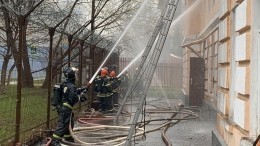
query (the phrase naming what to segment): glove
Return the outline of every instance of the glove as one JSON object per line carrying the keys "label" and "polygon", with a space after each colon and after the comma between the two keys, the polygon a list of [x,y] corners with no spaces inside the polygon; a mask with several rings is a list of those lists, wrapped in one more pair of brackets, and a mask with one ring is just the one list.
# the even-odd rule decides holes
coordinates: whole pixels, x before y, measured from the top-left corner
{"label": "glove", "polygon": [[88,100],[87,99],[84,94],[81,94],[80,97],[80,102],[84,102]]}
{"label": "glove", "polygon": [[82,92],[85,93],[88,91],[88,87],[86,86],[84,86],[80,88],[77,88],[77,94],[81,94]]}

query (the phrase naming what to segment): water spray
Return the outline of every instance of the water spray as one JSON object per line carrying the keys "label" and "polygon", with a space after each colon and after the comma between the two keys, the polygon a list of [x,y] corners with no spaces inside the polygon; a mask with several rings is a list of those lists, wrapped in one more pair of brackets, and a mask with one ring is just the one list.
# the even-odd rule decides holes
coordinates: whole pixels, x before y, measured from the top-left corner
{"label": "water spray", "polygon": [[183,58],[180,57],[173,54],[171,54],[169,55],[175,58],[180,59],[182,60]]}
{"label": "water spray", "polygon": [[148,0],[145,0],[142,4],[138,11],[131,21],[127,26],[126,28],[120,37],[117,41],[114,46],[109,53],[105,59],[99,67],[95,73],[92,77],[90,81],[89,80],[89,84],[91,84],[97,75],[99,71],[100,71],[102,67],[108,59],[112,53],[115,49],[118,44],[121,40],[131,25],[139,14]]}
{"label": "water spray", "polygon": [[[172,21],[171,25],[171,29],[175,27],[176,24],[179,24],[177,23],[187,17],[187,15],[189,15],[192,11],[193,10],[198,6],[199,6],[199,5],[201,1],[202,0],[198,0],[194,2],[189,8],[176,18],[174,18],[176,19]],[[173,31],[172,29],[171,32]]]}
{"label": "water spray", "polygon": [[136,56],[125,68],[121,71],[122,72],[118,74],[117,77],[120,77],[130,66],[136,62],[139,57],[141,57],[142,53],[143,55],[144,50],[142,51],[137,55],[139,56]]}

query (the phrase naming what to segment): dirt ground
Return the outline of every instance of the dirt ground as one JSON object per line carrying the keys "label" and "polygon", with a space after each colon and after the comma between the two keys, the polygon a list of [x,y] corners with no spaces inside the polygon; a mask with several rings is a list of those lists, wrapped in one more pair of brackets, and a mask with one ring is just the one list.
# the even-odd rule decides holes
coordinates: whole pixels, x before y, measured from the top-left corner
{"label": "dirt ground", "polygon": [[[212,145],[212,141],[211,137],[212,131],[216,129],[216,121],[215,117],[210,110],[210,108],[206,107],[199,107],[198,110],[195,110],[199,117],[198,119],[188,120],[181,121],[167,130],[166,134],[173,146],[210,146]],[[161,134],[162,130],[159,130],[154,132],[146,134],[146,138],[147,139],[138,141],[134,144],[133,142],[133,145],[140,146],[161,146],[165,145],[163,141],[162,142]],[[154,104],[158,106],[164,106],[168,104],[169,103],[165,103],[165,100],[162,100],[152,101],[153,100],[148,98],[147,101],[151,100],[148,104],[147,108],[149,108],[149,104]],[[176,105],[183,101],[180,99],[168,99],[170,105]],[[159,125],[155,124],[148,124],[146,128],[146,129],[153,128]],[[168,117],[171,115],[163,114],[165,115],[162,116],[170,118]],[[159,116],[163,115],[155,115],[154,119],[155,118]]]}
{"label": "dirt ground", "polygon": [[[198,115],[198,119],[183,120],[176,124],[168,128],[166,135],[170,141],[173,146],[212,146],[212,137],[211,139],[212,130],[216,130],[216,119],[210,108],[206,106],[202,106],[192,111]],[[163,108],[176,106],[180,103],[183,103],[183,97],[177,98],[172,98],[168,99],[155,97],[147,97],[146,104],[146,110],[151,110]],[[140,137],[135,139],[132,145],[139,146],[163,146],[165,145],[161,137],[162,129],[149,133],[146,133],[145,136]],[[125,117],[124,124],[130,124],[134,116],[134,112],[136,111],[136,107],[139,101],[139,98],[135,98],[130,100],[126,103],[125,110],[132,113],[130,117]],[[146,120],[153,119],[157,119],[170,118],[172,113],[148,114],[147,112],[146,116]],[[166,121],[162,121],[152,122],[146,125],[145,129],[148,130],[152,129],[161,125]],[[142,119],[141,114],[139,120]],[[176,117],[182,117],[181,115]],[[38,145],[43,145],[42,143]]]}

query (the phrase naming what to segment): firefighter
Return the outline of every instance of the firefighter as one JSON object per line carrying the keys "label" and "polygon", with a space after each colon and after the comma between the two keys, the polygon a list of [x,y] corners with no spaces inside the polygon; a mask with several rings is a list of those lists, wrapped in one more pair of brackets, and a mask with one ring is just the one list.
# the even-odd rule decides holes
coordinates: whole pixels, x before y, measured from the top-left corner
{"label": "firefighter", "polygon": [[113,91],[113,103],[114,107],[118,107],[118,101],[119,89],[119,85],[121,82],[121,81],[120,77],[116,77],[116,73],[113,69],[110,73],[110,78]]}
{"label": "firefighter", "polygon": [[113,112],[113,105],[112,98],[113,94],[112,89],[110,78],[108,76],[108,70],[103,68],[101,70],[100,76],[97,76],[94,81],[95,85],[95,92],[97,92],[97,96],[100,103],[99,104],[99,111],[102,113]]}
{"label": "firefighter", "polygon": [[52,136],[52,140],[50,144],[52,146],[60,146],[60,141],[61,141],[63,137],[65,140],[70,142],[74,142],[74,140],[70,134],[69,130],[69,126],[70,122],[73,129],[74,124],[73,123],[73,115],[74,117],[72,110],[73,106],[79,101],[83,102],[86,101],[86,97],[82,94],[84,90],[84,93],[88,88],[88,86],[81,88],[76,88],[75,81],[78,80],[77,77],[77,69],[73,67],[69,67],[63,71],[65,78],[66,76],[66,81],[65,81],[61,84],[56,84],[54,89],[54,93],[52,97],[52,103],[53,109],[56,109],[58,113],[58,123],[56,128]]}

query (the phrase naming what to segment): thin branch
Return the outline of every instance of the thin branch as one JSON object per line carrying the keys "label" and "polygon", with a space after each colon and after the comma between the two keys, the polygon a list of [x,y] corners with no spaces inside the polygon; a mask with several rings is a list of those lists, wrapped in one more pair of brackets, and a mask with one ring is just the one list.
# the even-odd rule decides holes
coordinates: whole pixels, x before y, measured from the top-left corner
{"label": "thin branch", "polygon": [[98,24],[94,27],[97,28],[104,23],[109,19],[113,17],[113,16],[117,14],[117,12],[119,12],[123,7],[126,3],[124,3],[118,7],[117,10],[114,10],[116,11],[111,14],[106,18]]}

